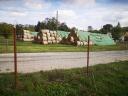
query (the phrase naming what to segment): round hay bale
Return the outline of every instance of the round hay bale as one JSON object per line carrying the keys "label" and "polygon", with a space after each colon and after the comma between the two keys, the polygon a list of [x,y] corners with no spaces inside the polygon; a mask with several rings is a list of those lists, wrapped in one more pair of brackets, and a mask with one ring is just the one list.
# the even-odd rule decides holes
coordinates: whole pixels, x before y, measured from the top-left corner
{"label": "round hay bale", "polygon": [[56,35],[52,33],[51,34],[50,32],[50,36],[53,37]]}
{"label": "round hay bale", "polygon": [[48,40],[48,43],[51,44],[53,42],[50,40]]}
{"label": "round hay bale", "polygon": [[54,31],[50,31],[50,34],[54,34]]}
{"label": "round hay bale", "polygon": [[74,42],[74,37],[72,35],[70,38],[70,42]]}
{"label": "round hay bale", "polygon": [[89,44],[92,45],[93,45],[93,42],[91,40]]}
{"label": "round hay bale", "polygon": [[50,31],[47,29],[42,29],[41,32],[44,33],[48,33]]}
{"label": "round hay bale", "polygon": [[42,37],[43,41],[47,41],[47,37]]}
{"label": "round hay bale", "polygon": [[60,41],[63,39],[60,37],[58,37],[57,40]]}
{"label": "round hay bale", "polygon": [[51,40],[55,40],[55,37],[51,37]]}
{"label": "round hay bale", "polygon": [[83,42],[81,40],[80,45],[83,46]]}
{"label": "round hay bale", "polygon": [[52,40],[52,38],[50,36],[46,38],[48,38],[48,40]]}
{"label": "round hay bale", "polygon": [[49,43],[46,41],[42,41],[42,44],[47,45]]}
{"label": "round hay bale", "polygon": [[56,40],[52,40],[53,45],[55,42],[56,44]]}
{"label": "round hay bale", "polygon": [[77,41],[77,46],[80,46],[81,44],[81,42],[79,41]]}
{"label": "round hay bale", "polygon": [[83,45],[86,46],[87,44],[86,40],[85,42],[84,40]]}
{"label": "round hay bale", "polygon": [[61,42],[57,40],[56,43],[60,43]]}
{"label": "round hay bale", "polygon": [[48,31],[47,36],[48,37],[50,37],[50,33]]}
{"label": "round hay bale", "polygon": [[47,37],[47,34],[45,33],[42,34],[43,37]]}

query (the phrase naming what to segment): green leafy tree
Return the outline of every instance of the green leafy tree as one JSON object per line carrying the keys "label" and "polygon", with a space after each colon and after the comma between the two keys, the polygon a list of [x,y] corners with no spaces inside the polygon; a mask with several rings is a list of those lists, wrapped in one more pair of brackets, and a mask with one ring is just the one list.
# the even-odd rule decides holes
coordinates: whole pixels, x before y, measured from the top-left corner
{"label": "green leafy tree", "polygon": [[48,29],[52,30],[56,30],[57,28],[57,22],[56,18],[52,17],[53,18],[47,18],[46,20]]}
{"label": "green leafy tree", "polygon": [[[71,29],[65,24],[67,23],[61,23],[58,21],[57,21],[55,17],[51,17],[53,18],[47,18],[43,21],[42,22],[38,22],[36,26],[35,25],[35,30],[38,32],[40,32],[41,29],[45,29],[54,30],[58,30],[56,29],[64,31],[68,31]],[[57,29],[57,27],[58,27],[58,28]]]}
{"label": "green leafy tree", "polygon": [[29,24],[23,26],[22,25],[23,29],[31,31],[35,31],[35,25],[27,25]]}
{"label": "green leafy tree", "polygon": [[13,25],[5,23],[0,23],[0,35],[5,38],[3,39],[5,43],[6,47],[5,52],[7,52],[8,46],[7,48],[8,44],[8,40],[10,36],[11,37],[13,30]]}
{"label": "green leafy tree", "polygon": [[66,31],[70,31],[70,30],[66,24],[67,23],[61,23],[59,27],[58,26],[58,30]]}
{"label": "green leafy tree", "polygon": [[22,38],[23,39],[24,32],[23,31],[23,25],[19,24],[17,24],[16,27],[16,34],[17,38]]}
{"label": "green leafy tree", "polygon": [[112,35],[112,36],[114,39],[115,40],[119,40],[120,36],[121,38],[122,31],[120,23],[118,22],[117,26],[113,28]]}
{"label": "green leafy tree", "polygon": [[107,24],[105,25],[104,25],[102,29],[100,31],[104,34],[106,34],[110,32],[111,33],[112,33],[113,27],[111,24]]}
{"label": "green leafy tree", "polygon": [[4,23],[0,23],[0,35],[4,37],[6,39],[7,39],[12,35],[13,27],[11,24]]}
{"label": "green leafy tree", "polygon": [[37,24],[35,27],[35,31],[40,32],[41,28],[41,22],[39,20]]}

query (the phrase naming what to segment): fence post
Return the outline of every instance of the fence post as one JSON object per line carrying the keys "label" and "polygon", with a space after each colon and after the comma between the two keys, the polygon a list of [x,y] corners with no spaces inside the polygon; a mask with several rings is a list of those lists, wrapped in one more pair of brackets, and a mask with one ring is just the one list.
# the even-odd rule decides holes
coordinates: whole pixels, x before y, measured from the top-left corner
{"label": "fence post", "polygon": [[87,76],[89,72],[89,58],[90,46],[90,36],[88,36],[88,40],[87,51]]}
{"label": "fence post", "polygon": [[13,30],[13,40],[14,52],[14,72],[15,84],[15,88],[17,88],[18,81],[17,70],[17,54],[16,41],[16,29],[14,25]]}

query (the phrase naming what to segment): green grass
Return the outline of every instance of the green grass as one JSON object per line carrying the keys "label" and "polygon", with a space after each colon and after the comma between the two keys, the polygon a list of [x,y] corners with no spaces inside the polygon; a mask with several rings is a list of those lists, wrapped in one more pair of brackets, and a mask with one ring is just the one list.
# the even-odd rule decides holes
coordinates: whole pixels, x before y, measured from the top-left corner
{"label": "green grass", "polygon": [[[83,52],[87,51],[87,46],[79,46],[79,47],[71,45],[58,44],[54,44],[46,45],[38,44],[30,42],[27,42],[17,41],[17,51],[21,53],[27,53],[42,52]],[[117,45],[101,46],[91,46],[90,49],[92,51],[105,51],[120,50],[128,50],[128,45],[124,44],[117,44]],[[13,52],[13,48],[12,43],[13,45],[12,41],[9,41],[9,44],[7,49],[6,51],[6,46],[4,45],[0,45],[0,53],[11,52]]]}
{"label": "green grass", "polygon": [[[55,70],[43,72],[43,71],[35,73],[23,74],[19,74],[19,85],[17,90],[14,90],[14,83],[13,74],[0,74],[0,96],[128,96],[128,90],[127,92],[128,86],[128,61],[121,61],[119,62],[114,63],[92,66],[94,67],[90,67],[90,73],[87,77],[86,72],[86,68],[79,68],[67,70]],[[94,79],[93,77],[92,72],[94,73]]]}

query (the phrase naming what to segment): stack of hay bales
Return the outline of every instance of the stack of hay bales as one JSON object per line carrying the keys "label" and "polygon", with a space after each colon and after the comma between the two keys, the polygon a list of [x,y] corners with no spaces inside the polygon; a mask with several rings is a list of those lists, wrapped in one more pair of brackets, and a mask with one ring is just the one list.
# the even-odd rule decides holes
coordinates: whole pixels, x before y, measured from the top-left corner
{"label": "stack of hay bales", "polygon": [[[88,43],[87,41],[77,41],[76,45],[79,46],[84,46],[88,45]],[[91,45],[93,45],[93,42],[91,40],[89,43]]]}
{"label": "stack of hay bales", "polygon": [[[88,39],[89,33],[88,32],[78,31],[72,31],[74,32],[70,32],[70,34],[68,36],[68,40],[70,43],[71,44],[79,46],[84,46],[88,45]],[[92,43],[91,39],[89,44],[92,45],[93,45],[93,41]]]}
{"label": "stack of hay bales", "polygon": [[33,36],[29,30],[23,30],[24,34],[23,40],[26,41],[32,41],[34,39],[32,38]]}
{"label": "stack of hay bales", "polygon": [[41,42],[41,43],[45,45],[48,44],[47,32],[48,34],[49,32],[49,30],[41,30],[40,34]]}
{"label": "stack of hay bales", "polygon": [[51,44],[60,43],[61,39],[59,35],[58,35],[56,31],[53,31],[45,29],[46,30],[43,29],[42,31],[41,29],[41,33],[40,31],[38,35],[39,39],[38,41],[43,44],[46,45],[47,44]]}

